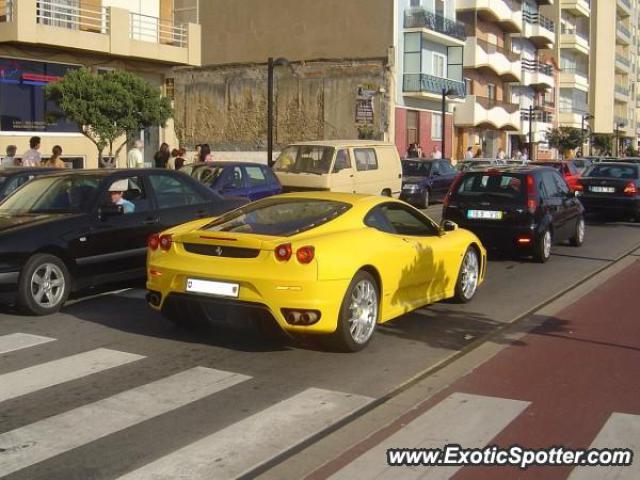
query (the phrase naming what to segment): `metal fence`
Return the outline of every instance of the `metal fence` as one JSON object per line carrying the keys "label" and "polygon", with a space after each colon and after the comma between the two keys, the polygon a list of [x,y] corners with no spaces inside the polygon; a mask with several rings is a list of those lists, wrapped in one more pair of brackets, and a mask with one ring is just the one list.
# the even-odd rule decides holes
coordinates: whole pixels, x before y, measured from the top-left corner
{"label": "metal fence", "polygon": [[404,28],[425,28],[462,40],[466,40],[465,28],[465,24],[438,14],[421,9],[414,8],[406,11],[405,10],[404,23]]}
{"label": "metal fence", "polygon": [[103,7],[95,7],[91,8],[81,5],[79,1],[69,2],[63,2],[59,0],[38,0],[37,5],[36,20],[39,24],[64,28],[74,30],[80,30],[106,34],[109,33],[109,17],[107,8]]}
{"label": "metal fence", "polygon": [[403,79],[403,92],[427,92],[440,94],[444,91],[453,91],[458,97],[465,97],[465,86],[463,82],[458,81],[435,76],[427,74],[404,74]]}
{"label": "metal fence", "polygon": [[172,45],[180,47],[186,47],[188,43],[188,32],[186,26],[181,24],[177,25],[170,21],[162,20],[156,17],[149,16],[135,13],[130,13],[130,38],[136,40]]}

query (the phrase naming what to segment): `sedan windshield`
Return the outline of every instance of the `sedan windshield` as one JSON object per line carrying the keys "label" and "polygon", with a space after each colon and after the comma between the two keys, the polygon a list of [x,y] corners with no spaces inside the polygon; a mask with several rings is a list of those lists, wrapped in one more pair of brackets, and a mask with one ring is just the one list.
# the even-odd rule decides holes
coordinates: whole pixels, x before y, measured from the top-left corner
{"label": "sedan windshield", "polygon": [[634,165],[614,165],[603,163],[592,165],[592,167],[582,176],[587,177],[604,177],[609,178],[632,179],[638,179],[638,168]]}
{"label": "sedan windshield", "polygon": [[78,213],[88,210],[97,193],[101,177],[94,177],[82,175],[78,176],[61,176],[37,178],[26,184],[7,198],[0,206],[0,213],[20,214],[29,213]]}
{"label": "sedan windshield", "polygon": [[305,145],[299,146],[291,146],[284,149],[279,156],[273,168],[276,172],[293,173],[303,173],[320,175],[329,173],[330,171],[335,149],[332,147]]}
{"label": "sedan windshield", "polygon": [[277,236],[290,236],[317,227],[334,219],[346,212],[351,206],[346,203],[325,200],[305,199],[269,199],[255,202],[235,210],[221,217],[205,227],[204,230],[215,232],[227,232],[248,233]]}
{"label": "sedan windshield", "polygon": [[403,175],[408,176],[429,176],[431,168],[431,162],[413,161],[402,161],[402,167]]}

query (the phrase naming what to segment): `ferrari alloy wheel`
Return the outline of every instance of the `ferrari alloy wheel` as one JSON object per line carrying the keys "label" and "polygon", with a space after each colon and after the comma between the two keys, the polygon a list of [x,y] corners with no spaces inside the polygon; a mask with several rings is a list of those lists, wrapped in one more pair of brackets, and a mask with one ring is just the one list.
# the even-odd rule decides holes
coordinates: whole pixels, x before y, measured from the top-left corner
{"label": "ferrari alloy wheel", "polygon": [[577,219],[575,228],[575,232],[573,236],[570,240],[570,244],[577,247],[581,246],[584,240],[585,232],[585,222],[582,216]]}
{"label": "ferrari alloy wheel", "polygon": [[351,352],[359,351],[367,345],[373,336],[379,317],[379,288],[373,276],[365,271],[361,271],[356,274],[348,288],[342,303],[336,331],[331,337],[332,343],[337,350]]}
{"label": "ferrari alloy wheel", "polygon": [[459,273],[455,291],[455,299],[461,303],[466,303],[470,301],[476,293],[479,282],[480,274],[480,263],[477,251],[472,247],[467,249],[462,262]]}
{"label": "ferrari alloy wheel", "polygon": [[18,303],[20,308],[28,314],[44,315],[56,312],[60,309],[66,300],[70,289],[70,277],[64,262],[57,257],[47,254],[37,254],[30,258],[21,272],[18,291]]}

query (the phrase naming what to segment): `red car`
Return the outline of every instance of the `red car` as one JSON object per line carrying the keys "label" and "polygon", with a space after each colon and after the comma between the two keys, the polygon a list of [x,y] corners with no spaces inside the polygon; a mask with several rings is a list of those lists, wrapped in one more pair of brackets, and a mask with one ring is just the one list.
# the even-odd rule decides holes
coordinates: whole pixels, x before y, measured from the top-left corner
{"label": "red car", "polygon": [[530,165],[545,166],[555,168],[563,177],[572,191],[574,191],[580,175],[579,171],[575,164],[570,160],[565,160],[563,161],[541,161],[531,162]]}

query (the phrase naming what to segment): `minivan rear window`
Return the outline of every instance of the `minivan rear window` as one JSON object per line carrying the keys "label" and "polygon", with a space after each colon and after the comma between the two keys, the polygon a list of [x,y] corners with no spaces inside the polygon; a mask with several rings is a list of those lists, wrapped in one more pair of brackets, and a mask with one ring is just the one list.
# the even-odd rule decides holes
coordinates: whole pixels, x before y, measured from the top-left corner
{"label": "minivan rear window", "polygon": [[475,173],[466,173],[454,194],[469,197],[493,197],[507,199],[519,199],[523,198],[526,190],[525,179],[522,175],[511,174],[507,173],[496,173],[479,172]]}
{"label": "minivan rear window", "polygon": [[228,232],[247,233],[276,236],[290,236],[322,225],[338,217],[351,208],[350,204],[335,201],[314,199],[296,198],[279,199],[276,197],[254,202],[230,212],[215,220],[202,229],[213,232]]}

